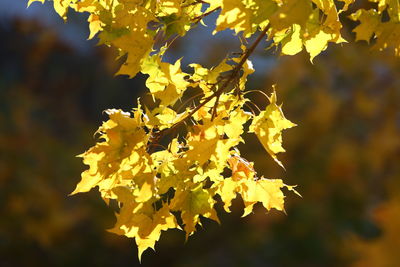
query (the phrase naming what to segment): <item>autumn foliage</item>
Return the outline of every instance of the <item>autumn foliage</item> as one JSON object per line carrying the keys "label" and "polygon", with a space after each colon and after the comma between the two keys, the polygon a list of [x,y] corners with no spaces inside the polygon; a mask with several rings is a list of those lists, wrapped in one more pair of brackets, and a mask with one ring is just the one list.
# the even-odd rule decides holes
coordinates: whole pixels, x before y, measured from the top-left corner
{"label": "autumn foliage", "polygon": [[[139,248],[139,258],[146,248],[153,248],[160,237],[161,232],[173,228],[183,228],[186,233],[186,238],[195,232],[201,216],[219,222],[218,215],[214,207],[217,201],[222,201],[225,211],[229,212],[232,201],[238,194],[242,198],[244,206],[243,216],[250,214],[255,204],[260,202],[267,209],[284,210],[284,188],[296,192],[292,186],[285,185],[281,179],[268,179],[256,172],[253,163],[244,158],[237,147],[251,134],[256,137],[275,162],[283,167],[276,154],[285,151],[282,146],[282,131],[296,126],[284,116],[278,101],[275,87],[268,95],[258,90],[246,90],[247,77],[255,71],[249,58],[259,43],[268,41],[271,49],[276,49],[283,55],[294,55],[306,49],[311,61],[332,43],[344,43],[348,41],[342,35],[343,26],[340,14],[351,10],[349,18],[359,23],[353,30],[356,34],[356,39],[374,43],[373,47],[379,50],[390,48],[398,56],[400,45],[399,30],[400,8],[397,0],[369,1],[378,3],[369,9],[360,8],[358,2],[350,0],[339,1],[327,0],[240,0],[192,1],[163,0],[159,1],[131,0],[54,0],[54,10],[66,20],[69,9],[89,13],[90,38],[98,35],[99,43],[116,48],[123,62],[117,74],[133,77],[140,72],[147,75],[146,85],[154,103],[143,103],[138,100],[137,107],[130,112],[113,109],[105,110],[110,118],[98,129],[99,142],[80,156],[89,169],[82,173],[82,179],[72,194],[89,191],[96,186],[106,202],[117,201],[119,208],[116,225],[110,231],[134,238]],[[180,60],[170,63],[162,60],[172,42],[203,23],[203,18],[213,13],[217,14],[214,34],[230,28],[241,40],[241,50],[228,55],[216,66],[207,68],[195,63],[190,64],[192,72],[183,72]],[[265,97],[264,107],[259,107],[251,100],[249,92],[261,94]],[[29,0],[30,4],[44,0]]]}

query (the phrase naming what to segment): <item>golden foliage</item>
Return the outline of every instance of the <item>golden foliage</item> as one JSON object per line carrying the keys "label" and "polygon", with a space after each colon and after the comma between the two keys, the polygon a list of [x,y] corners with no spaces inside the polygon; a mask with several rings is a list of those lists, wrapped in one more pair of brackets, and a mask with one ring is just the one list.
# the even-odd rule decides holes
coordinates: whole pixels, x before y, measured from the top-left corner
{"label": "golden foliage", "polygon": [[[294,55],[303,50],[307,51],[311,61],[331,44],[346,42],[341,34],[342,24],[339,17],[355,0],[345,0],[339,5],[333,0],[228,0],[205,1],[189,0],[53,0],[54,9],[63,19],[67,19],[68,9],[89,13],[90,39],[97,35],[101,44],[115,47],[125,60],[117,73],[134,77],[138,72],[148,75],[146,84],[153,99],[159,107],[144,111],[140,105],[130,113],[115,109],[107,110],[110,119],[99,128],[100,142],[81,155],[89,169],[82,173],[82,179],[72,194],[89,191],[96,186],[106,201],[115,200],[120,204],[118,220],[112,231],[135,239],[139,249],[139,259],[144,249],[153,248],[162,231],[182,225],[187,237],[195,232],[201,216],[219,221],[215,210],[216,196],[220,197],[227,212],[235,195],[240,194],[244,203],[244,217],[252,212],[254,204],[260,202],[267,209],[284,210],[284,198],[282,188],[294,189],[287,186],[279,179],[267,179],[257,176],[251,163],[239,155],[237,144],[244,142],[244,133],[255,133],[263,146],[275,161],[283,167],[276,154],[285,151],[282,146],[282,131],[296,125],[285,118],[277,100],[275,90],[269,98],[269,105],[257,115],[249,113],[246,104],[251,101],[244,94],[247,76],[254,71],[249,57],[260,41],[267,38],[273,41],[273,46],[281,47],[281,54]],[[261,31],[255,42],[247,48],[243,45],[239,56],[224,59],[218,66],[209,69],[197,64],[189,65],[194,69],[193,73],[184,73],[181,68],[181,59],[172,64],[163,61],[163,56],[168,47],[168,38],[172,36],[182,36],[201,22],[204,17],[219,10],[214,33],[227,29],[248,38]],[[350,17],[361,24],[355,28],[357,41],[376,39],[374,47],[381,49],[394,46],[395,54],[399,55],[399,5],[397,0],[370,0],[377,3],[377,8],[356,10]],[[176,104],[189,90],[200,87],[199,104],[182,110]],[[184,125],[188,126],[181,136],[176,135],[176,130]],[[157,39],[163,39],[161,49],[156,44]],[[391,19],[382,23],[384,13]],[[34,2],[44,2],[44,0],[29,0],[28,5]]]}

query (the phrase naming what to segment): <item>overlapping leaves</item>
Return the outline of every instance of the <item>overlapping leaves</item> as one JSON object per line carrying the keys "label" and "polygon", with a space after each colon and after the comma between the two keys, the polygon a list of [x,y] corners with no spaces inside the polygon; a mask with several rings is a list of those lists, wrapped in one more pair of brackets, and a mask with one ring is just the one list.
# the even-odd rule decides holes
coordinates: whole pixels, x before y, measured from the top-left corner
{"label": "overlapping leaves", "polygon": [[361,23],[353,30],[356,34],[356,40],[362,40],[368,42],[374,41],[373,49],[383,50],[389,48],[393,50],[396,56],[400,56],[400,4],[398,0],[368,0],[371,2],[377,3],[377,7],[366,10],[367,9],[359,9],[349,17],[352,19]]}
{"label": "overlapping leaves", "polygon": [[[282,54],[289,55],[297,54],[304,49],[309,53],[311,60],[327,48],[329,43],[341,43],[346,42],[341,33],[342,25],[339,15],[352,7],[351,19],[359,21],[360,25],[355,28],[357,40],[366,40],[377,39],[375,47],[379,49],[393,47],[398,55],[399,42],[398,25],[400,17],[398,0],[368,0],[375,3],[375,7],[368,10],[352,8],[355,0],[293,0],[207,0],[203,1],[193,0],[163,0],[159,1],[147,0],[53,0],[54,9],[65,20],[69,9],[90,14],[88,18],[90,32],[89,39],[98,34],[100,44],[117,47],[121,57],[127,57],[117,73],[133,77],[143,69],[143,64],[154,50],[158,50],[155,40],[162,40],[166,42],[171,36],[182,36],[201,22],[203,17],[211,13],[218,12],[214,33],[227,29],[231,29],[237,34],[243,34],[246,38],[269,25],[268,38],[273,40],[275,46],[281,47]],[[35,2],[45,3],[45,0],[29,0],[28,4]]]}
{"label": "overlapping leaves", "polygon": [[[162,60],[168,41],[173,36],[183,36],[209,14],[218,12],[214,33],[229,29],[248,38],[262,29],[261,38],[273,40],[273,45],[280,47],[282,54],[293,55],[305,49],[309,54],[311,60],[327,48],[328,44],[345,42],[341,34],[342,25],[339,18],[339,14],[347,10],[354,0],[210,0],[53,0],[54,9],[65,20],[69,9],[89,13],[90,39],[97,35],[101,44],[115,47],[124,61],[118,73],[133,77],[139,72],[148,75],[146,85],[158,107],[144,110],[140,105],[130,113],[114,109],[106,111],[110,119],[99,128],[100,142],[81,155],[89,169],[82,173],[82,179],[73,193],[86,192],[97,186],[105,201],[116,200],[120,206],[117,223],[111,231],[134,238],[139,248],[139,257],[146,248],[152,248],[159,239],[161,232],[173,228],[183,228],[187,237],[194,233],[202,217],[219,221],[215,206],[218,200],[222,201],[225,210],[229,212],[232,200],[239,194],[244,202],[244,216],[252,212],[254,204],[260,202],[268,210],[272,208],[283,210],[284,196],[281,188],[293,189],[278,179],[266,179],[255,172],[253,165],[241,156],[237,146],[244,141],[245,132],[254,133],[266,150],[277,163],[282,166],[276,154],[284,151],[282,144],[282,131],[296,125],[284,117],[274,91],[269,98],[270,103],[258,115],[249,113],[246,104],[249,100],[243,94],[247,78],[254,70],[247,56],[254,50],[242,46],[241,57],[225,59],[216,67],[209,69],[197,64],[191,64],[194,73],[185,73],[181,68],[181,60],[171,64]],[[376,40],[375,45],[379,50],[392,46],[399,55],[399,2],[395,0],[370,0],[376,3],[376,8],[358,10],[350,16],[361,24],[355,28],[357,40]],[[194,88],[199,88],[198,104],[181,109],[175,104]],[[179,136],[174,133],[184,125],[188,126]],[[45,2],[45,0],[29,0],[28,4],[35,2]]]}
{"label": "overlapping leaves", "polygon": [[[120,207],[117,217],[117,222],[111,232],[135,238],[139,251],[139,258],[146,248],[153,248],[160,237],[161,232],[172,228],[183,229],[187,238],[195,232],[203,217],[219,222],[216,207],[219,199],[228,213],[233,199],[240,194],[245,207],[243,216],[250,214],[255,204],[259,202],[268,210],[273,209],[284,210],[283,188],[294,190],[279,179],[266,179],[257,175],[252,164],[241,156],[237,146],[244,141],[243,135],[248,131],[248,122],[252,122],[250,127],[273,158],[278,162],[275,154],[283,151],[281,133],[285,129],[295,125],[284,118],[280,107],[276,103],[276,92],[272,93],[266,110],[257,115],[246,110],[246,104],[249,100],[242,93],[247,75],[253,71],[249,60],[243,61],[243,65],[236,65],[240,58],[225,59],[216,67],[209,69],[193,64],[193,74],[182,73],[178,61],[174,64],[164,62],[155,54],[146,64],[145,72],[149,75],[147,85],[155,100],[160,102],[160,107],[145,111],[140,104],[130,113],[115,109],[106,110],[109,118],[98,130],[99,142],[80,156],[89,169],[82,173],[82,179],[72,194],[88,191],[96,187],[107,202],[113,200],[118,202]],[[198,106],[187,107],[179,114],[175,102],[180,99],[186,90],[197,86],[203,93]],[[238,83],[232,87],[223,87],[227,80],[218,77],[223,73],[236,70],[238,66],[242,68]],[[182,136],[170,137],[169,131],[179,128],[189,117],[192,123],[182,132]],[[153,63],[159,68],[151,68]]]}
{"label": "overlapping leaves", "polygon": [[[117,200],[120,205],[117,223],[111,231],[134,238],[139,248],[139,256],[146,248],[153,248],[162,231],[172,228],[183,228],[187,237],[194,233],[197,225],[201,224],[201,216],[219,222],[215,205],[220,198],[227,212],[233,199],[240,194],[245,206],[243,217],[251,213],[254,205],[260,201],[267,210],[273,209],[284,210],[284,195],[281,188],[293,189],[278,179],[273,180],[258,177],[251,163],[240,156],[237,145],[243,141],[242,135],[247,131],[246,123],[252,120],[252,128],[272,157],[276,160],[275,153],[282,152],[275,147],[281,147],[281,130],[294,125],[283,117],[280,107],[276,105],[276,93],[271,93],[271,102],[264,111],[257,116],[245,111],[245,104],[248,100],[235,94],[236,88],[221,95],[218,101],[210,102],[210,106],[205,105],[196,111],[192,117],[193,125],[187,128],[185,138],[175,138],[156,145],[153,140],[156,136],[160,136],[167,130],[174,126],[167,120],[151,120],[152,114],[146,115],[140,105],[130,113],[119,110],[106,110],[110,118],[99,128],[100,142],[80,156],[90,168],[82,173],[82,179],[72,194],[88,191],[96,186],[105,200]],[[159,116],[169,112],[170,108],[156,111]],[[231,176],[224,175],[227,169],[231,170]],[[267,138],[258,132],[269,133]],[[192,108],[187,108],[184,114],[191,112]],[[175,118],[185,118],[181,115],[176,114]],[[215,107],[217,116],[213,117]]]}

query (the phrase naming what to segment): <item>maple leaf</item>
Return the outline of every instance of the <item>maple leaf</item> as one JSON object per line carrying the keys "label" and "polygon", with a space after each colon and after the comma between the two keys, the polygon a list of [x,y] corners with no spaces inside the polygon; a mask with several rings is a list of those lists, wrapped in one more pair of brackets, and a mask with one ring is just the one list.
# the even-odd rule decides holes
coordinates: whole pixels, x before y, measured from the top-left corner
{"label": "maple leaf", "polygon": [[210,5],[207,11],[214,10],[221,7],[221,11],[216,22],[216,27],[213,34],[226,29],[232,29],[237,34],[242,32],[246,38],[249,37],[259,29],[264,27],[268,24],[268,20],[270,16],[276,9],[278,5],[277,5],[276,1],[270,0],[253,0],[249,1],[237,0],[220,0],[216,1],[207,1]]}
{"label": "maple leaf", "polygon": [[283,4],[279,6],[269,19],[272,26],[275,31],[279,31],[285,29],[286,29],[295,24],[302,26],[300,27],[305,27],[308,20],[312,12],[312,2],[308,0],[286,0]]}
{"label": "maple leaf", "polygon": [[241,141],[243,141],[241,137],[244,131],[244,124],[252,117],[246,112],[242,109],[243,108],[238,107],[229,114],[229,118],[225,124],[223,125],[223,129],[225,133],[230,140],[237,140],[237,144],[234,145],[236,145]]}
{"label": "maple leaf", "polygon": [[[141,188],[144,183],[152,184],[151,180],[148,176],[152,174],[151,159],[146,151],[146,145],[149,138],[141,126],[144,125],[141,116],[141,111],[139,107],[131,118],[129,113],[122,112],[121,110],[106,110],[111,118],[101,126],[98,131],[101,133],[101,137],[104,141],[91,148],[80,156],[84,158],[83,162],[91,167],[82,174],[82,179],[75,189],[71,194],[88,191],[95,186],[99,186],[99,189],[102,193],[103,197],[112,197],[112,188],[116,185],[126,185],[130,183],[130,179],[136,178],[138,184]],[[143,197],[144,191],[137,194]],[[141,174],[145,175],[139,179]],[[148,185],[143,189],[147,190]]]}
{"label": "maple leaf", "polygon": [[355,28],[353,30],[356,34],[356,40],[364,40],[368,42],[369,43],[371,38],[374,36],[374,31],[375,33],[376,29],[380,22],[379,14],[374,10],[359,10],[353,14],[349,17],[353,20],[359,20],[361,23]]}
{"label": "maple leaf", "polygon": [[249,10],[246,6],[244,2],[240,0],[220,0],[218,1],[211,1],[210,9],[216,8],[217,6],[221,6],[222,10],[220,14],[217,19],[216,26],[214,33],[228,28],[232,29],[237,33],[251,29],[251,25],[249,15]]}
{"label": "maple leaf", "polygon": [[219,222],[216,211],[213,207],[215,203],[213,196],[210,189],[203,189],[203,185],[199,184],[198,186],[189,190],[179,190],[175,192],[175,196],[171,201],[170,206],[171,210],[177,211],[181,211],[181,217],[184,225],[184,229],[186,233],[186,239],[195,232],[197,224],[201,224],[200,219],[200,215],[204,217],[209,218],[218,222]]}
{"label": "maple leaf", "polygon": [[301,26],[297,24],[293,24],[293,25],[289,31],[290,32],[284,31],[282,31],[276,34],[274,38],[277,42],[279,39],[282,46],[281,49],[282,54],[287,55],[294,55],[302,51],[303,47],[303,42],[301,36]]}
{"label": "maple leaf", "polygon": [[[199,113],[197,118],[204,124],[195,125],[193,132],[188,133],[187,144],[189,149],[186,153],[186,158],[188,162],[195,163],[204,170],[199,173],[196,177],[196,181],[202,181],[208,177],[214,181],[220,180],[220,175],[226,166],[231,153],[230,150],[244,140],[240,137],[244,131],[243,126],[251,116],[246,114],[239,106],[229,114],[224,111],[227,105],[234,107],[233,103],[230,102],[231,98],[227,96],[223,96],[220,103],[216,107],[218,115],[214,119],[209,112]],[[228,138],[222,138],[225,133]]]}
{"label": "maple leaf", "polygon": [[[311,62],[319,54],[327,48],[329,42],[340,43],[345,42],[340,33],[342,26],[339,20],[339,13],[333,0],[286,0],[270,18],[272,32],[275,45],[281,44],[282,50],[282,54],[293,55],[301,51],[304,45],[306,50],[310,55]],[[342,11],[346,10],[353,1],[346,1]]]}
{"label": "maple leaf", "polygon": [[[378,9],[368,9],[370,10],[360,9],[350,15],[350,18],[355,21],[359,21],[361,23],[353,30],[356,34],[356,40],[363,40],[370,42],[371,38],[376,39],[376,43],[373,46],[374,49],[383,50],[389,48],[393,49],[396,56],[400,56],[400,36],[399,32],[400,28],[399,26],[400,18],[400,6],[398,1],[390,0],[370,0],[370,2],[378,2]],[[383,18],[385,10],[388,13],[389,20]]]}
{"label": "maple leaf", "polygon": [[183,112],[178,114],[176,111],[170,108],[162,106],[159,107],[154,109],[145,113],[147,114],[149,121],[147,122],[147,126],[151,127],[155,127],[161,130],[168,128],[169,128],[180,121],[186,114],[187,116],[187,112]]}
{"label": "maple leaf", "polygon": [[243,217],[246,216],[252,212],[254,204],[258,202],[262,203],[265,209],[269,210],[273,208],[282,211],[284,210],[284,195],[281,190],[284,186],[282,179],[264,179],[262,178],[256,181],[252,180],[247,180],[242,187],[242,193],[241,193],[244,203],[245,207]]}
{"label": "maple leaf", "polygon": [[282,145],[282,130],[291,128],[297,125],[295,124],[285,118],[281,109],[281,107],[276,104],[277,99],[275,89],[269,98],[270,104],[266,108],[266,110],[261,112],[260,114],[253,118],[252,123],[249,128],[249,132],[254,132],[266,150],[271,156],[279,165],[283,167],[282,163],[278,160],[276,154],[285,151]]}
{"label": "maple leaf", "polygon": [[399,22],[386,22],[388,23],[383,23],[377,28],[376,33],[377,41],[374,47],[378,49],[379,50],[383,50],[389,47],[393,48],[396,56],[400,56],[400,26]]}
{"label": "maple leaf", "polygon": [[181,60],[177,60],[174,64],[170,64],[165,62],[161,62],[161,58],[160,55],[156,54],[147,59],[143,63],[141,72],[149,75],[149,76],[146,82],[146,85],[149,89],[153,97],[161,100],[161,106],[173,105],[181,96],[186,89],[189,84],[184,78],[189,75],[181,71]]}
{"label": "maple leaf", "polygon": [[223,181],[213,184],[216,189],[216,193],[220,195],[221,199],[224,203],[224,208],[226,212],[230,212],[230,207],[233,199],[235,199],[237,194],[242,192],[242,185],[244,181],[249,180],[254,180],[256,174],[252,163],[248,162],[244,159],[238,155],[234,155],[228,159],[228,162],[232,171],[232,177],[224,179]]}
{"label": "maple leaf", "polygon": [[195,133],[189,133],[187,140],[187,144],[189,148],[188,152],[186,154],[187,159],[192,162],[197,162],[200,166],[210,159],[211,156],[216,152],[217,144],[220,140],[217,130],[213,125],[196,125],[194,127],[196,131]]}
{"label": "maple leaf", "polygon": [[138,247],[138,256],[140,261],[142,253],[147,249],[150,248],[154,249],[154,245],[159,239],[162,231],[172,228],[179,228],[174,215],[170,211],[168,205],[164,205],[158,210],[154,210],[153,206],[150,202],[144,203],[136,203],[132,193],[127,187],[116,187],[112,190],[118,196],[118,200],[123,204],[117,217],[117,222],[115,226],[108,231],[121,235],[124,235],[128,237],[134,238]]}
{"label": "maple leaf", "polygon": [[294,187],[285,185],[281,179],[274,179],[256,178],[256,174],[253,167],[253,163],[247,161],[238,155],[234,155],[229,159],[229,163],[232,170],[232,177],[224,179],[223,181],[216,183],[212,187],[216,189],[216,194],[220,195],[221,199],[224,203],[224,207],[225,211],[230,212],[230,207],[232,203],[232,200],[236,198],[237,194],[240,194],[243,200],[245,208],[242,217],[249,215],[252,211],[255,204],[261,202],[266,209],[269,210],[273,208],[277,210],[284,211],[284,195],[281,189],[285,187],[290,190],[298,194],[294,189]]}

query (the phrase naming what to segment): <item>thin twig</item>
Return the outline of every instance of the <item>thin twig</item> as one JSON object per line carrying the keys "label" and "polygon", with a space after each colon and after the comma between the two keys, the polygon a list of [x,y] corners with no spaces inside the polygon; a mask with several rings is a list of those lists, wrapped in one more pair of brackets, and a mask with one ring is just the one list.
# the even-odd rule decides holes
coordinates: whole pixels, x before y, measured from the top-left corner
{"label": "thin twig", "polygon": [[254,111],[248,103],[251,103],[253,107],[257,108],[258,112],[260,113],[261,111],[259,107],[254,103],[250,101],[248,102],[243,103],[250,109],[251,109],[252,112],[254,116],[256,115]]}
{"label": "thin twig", "polygon": [[184,106],[186,106],[186,104],[198,97],[203,95],[203,93],[198,93],[200,94],[197,94],[193,96],[188,99],[182,104],[179,106],[176,112],[176,113],[180,113],[178,112],[181,111]]}
{"label": "thin twig", "polygon": [[259,90],[250,90],[243,93],[246,94],[255,92],[260,93],[265,96],[269,101],[271,99],[267,96],[269,95],[266,95],[263,91]]}
{"label": "thin twig", "polygon": [[192,22],[193,20],[195,24],[199,23],[203,18],[207,16],[220,9],[221,9],[221,7],[217,7],[205,13],[203,13],[203,14],[192,19]]}
{"label": "thin twig", "polygon": [[220,95],[221,94],[217,95],[215,103],[213,107],[211,120],[212,122],[217,115],[217,111]]}

